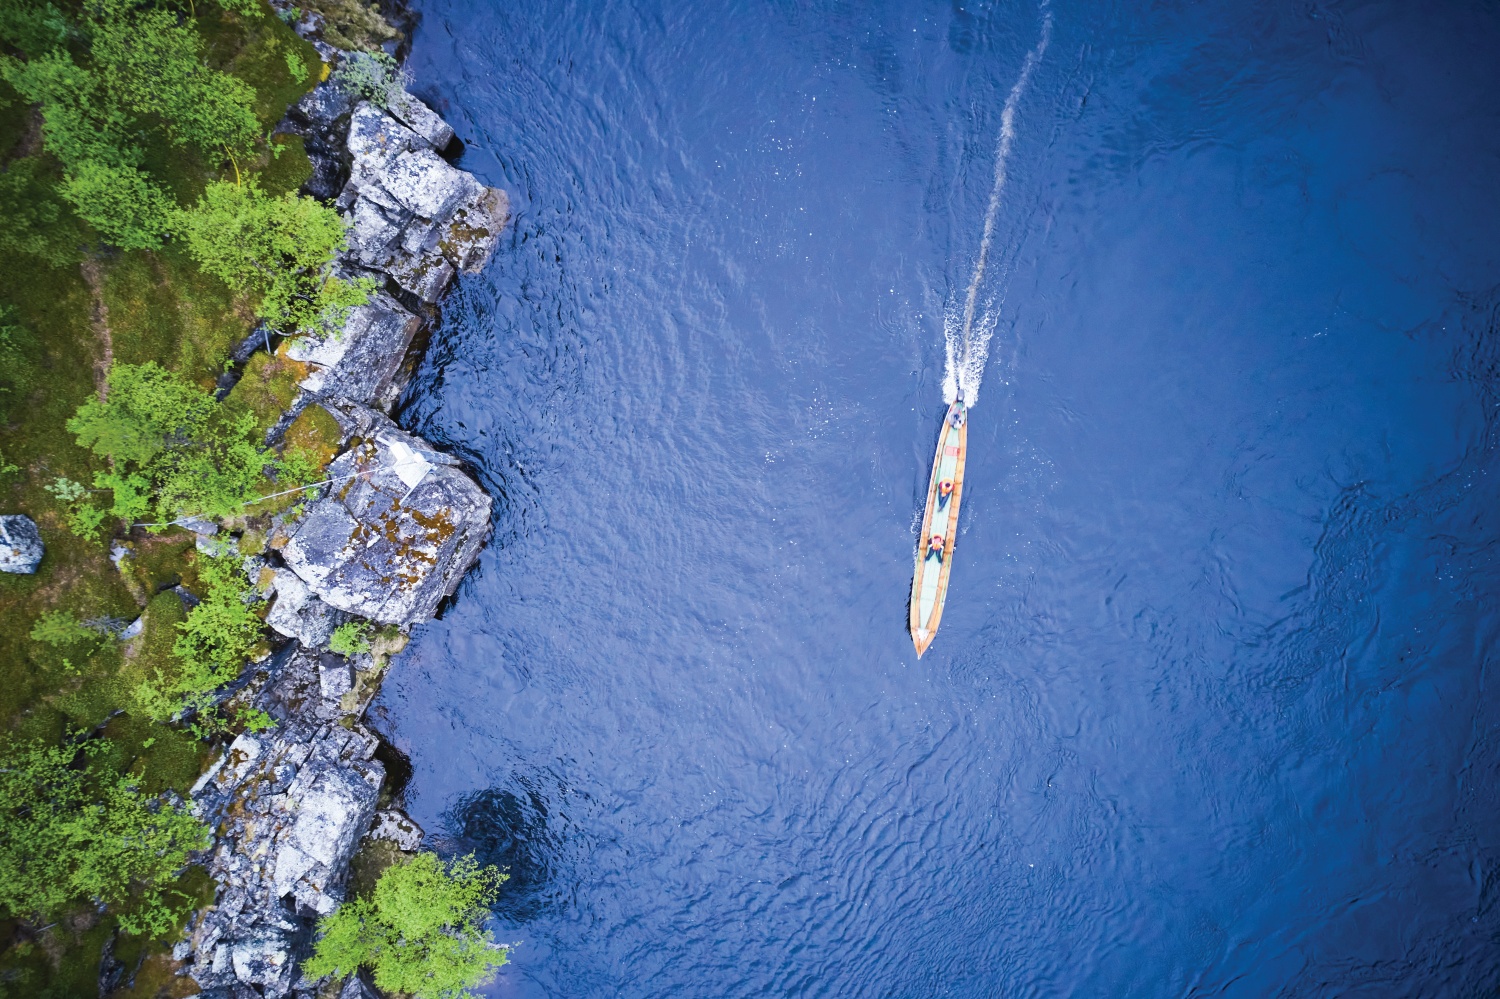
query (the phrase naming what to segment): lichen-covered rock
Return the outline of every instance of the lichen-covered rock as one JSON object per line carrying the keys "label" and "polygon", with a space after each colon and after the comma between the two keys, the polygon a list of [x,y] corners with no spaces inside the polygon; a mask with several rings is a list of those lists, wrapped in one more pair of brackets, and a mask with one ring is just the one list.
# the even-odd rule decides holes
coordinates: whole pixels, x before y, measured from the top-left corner
{"label": "lichen-covered rock", "polygon": [[372,758],[377,740],[360,726],[344,727],[339,704],[321,696],[318,655],[298,646],[282,655],[257,703],[271,715],[277,727],[263,734],[242,733],[192,790],[195,812],[219,832],[207,868],[218,884],[215,903],[193,919],[187,944],[176,951],[189,973],[204,989],[256,986],[268,997],[290,993],[316,917],[331,912],[342,899],[349,858],[370,824],[385,769]]}
{"label": "lichen-covered rock", "polygon": [[382,292],[372,297],[371,301],[352,310],[342,331],[338,333],[308,334],[291,341],[286,348],[287,357],[308,365],[312,372],[300,383],[303,389],[320,398],[337,398],[386,408],[395,400],[402,386],[397,377],[412,341],[422,321],[403,307],[389,295]]}
{"label": "lichen-covered rock", "polygon": [[273,630],[286,637],[296,639],[309,648],[321,648],[327,643],[334,629],[348,619],[347,615],[319,599],[295,573],[284,569],[274,570],[272,586],[276,597],[265,620]]}
{"label": "lichen-covered rock", "polygon": [[488,533],[491,499],[463,471],[456,460],[401,430],[383,416],[366,411],[367,434],[332,462],[326,475],[333,481],[292,528],[281,552],[284,561],[324,602],[347,612],[379,622],[406,625],[431,618],[443,598],[452,593],[480,550]]}
{"label": "lichen-covered rock", "polygon": [[399,809],[386,809],[377,813],[367,837],[371,839],[388,841],[397,846],[401,851],[410,853],[418,851],[421,847],[425,834],[420,826]]}
{"label": "lichen-covered rock", "polygon": [[424,302],[435,302],[450,283],[456,269],[476,273],[489,260],[510,212],[504,192],[480,184],[473,176],[450,165],[434,151],[431,142],[388,113],[367,102],[357,106],[351,115],[348,142],[351,165],[349,179],[337,203],[350,220],[350,255],[361,267],[386,273],[399,287]]}
{"label": "lichen-covered rock", "polygon": [[452,143],[456,133],[447,123],[421,100],[403,91],[390,101],[387,109],[391,115],[426,141],[432,148],[441,153]]}
{"label": "lichen-covered rock", "polygon": [[23,515],[0,516],[0,571],[16,574],[34,574],[44,555],[44,548],[37,525],[29,518]]}

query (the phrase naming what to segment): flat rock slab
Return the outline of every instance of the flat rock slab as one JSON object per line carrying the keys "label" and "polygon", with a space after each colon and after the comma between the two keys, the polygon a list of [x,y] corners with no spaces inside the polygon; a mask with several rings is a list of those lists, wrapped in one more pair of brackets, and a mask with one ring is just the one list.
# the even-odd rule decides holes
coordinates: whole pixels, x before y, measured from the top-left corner
{"label": "flat rock slab", "polygon": [[426,442],[401,430],[381,414],[365,411],[363,422],[369,429],[331,463],[327,473],[332,482],[291,531],[280,553],[285,563],[325,603],[346,612],[383,623],[407,625],[432,618],[442,598],[451,594],[475,559],[488,534],[491,500],[452,457],[432,450]]}
{"label": "flat rock slab", "polygon": [[44,548],[38,528],[30,518],[23,515],[0,516],[0,571],[16,574],[34,574],[44,555]]}

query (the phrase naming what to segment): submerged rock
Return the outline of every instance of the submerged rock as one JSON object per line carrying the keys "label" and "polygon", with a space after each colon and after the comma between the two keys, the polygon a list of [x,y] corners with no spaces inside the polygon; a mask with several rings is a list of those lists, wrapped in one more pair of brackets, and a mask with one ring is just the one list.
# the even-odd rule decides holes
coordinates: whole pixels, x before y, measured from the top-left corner
{"label": "submerged rock", "polygon": [[324,602],[343,611],[383,623],[407,625],[432,618],[442,598],[451,594],[476,557],[488,534],[491,500],[452,457],[432,450],[425,442],[401,430],[380,414],[368,410],[354,413],[368,429],[327,470],[331,483],[291,530],[281,552],[284,561]]}
{"label": "submerged rock", "polygon": [[37,526],[30,518],[23,515],[0,516],[0,571],[16,574],[30,574],[35,573],[44,555],[45,551]]}
{"label": "submerged rock", "polygon": [[348,862],[373,817],[384,768],[373,756],[378,740],[358,724],[345,728],[338,703],[322,696],[318,655],[298,646],[283,658],[257,703],[273,717],[277,727],[263,734],[242,733],[192,790],[195,812],[219,832],[207,868],[219,885],[214,905],[198,914],[176,956],[187,963],[185,970],[205,989],[257,986],[268,996],[291,992],[315,919],[332,911],[342,899]]}

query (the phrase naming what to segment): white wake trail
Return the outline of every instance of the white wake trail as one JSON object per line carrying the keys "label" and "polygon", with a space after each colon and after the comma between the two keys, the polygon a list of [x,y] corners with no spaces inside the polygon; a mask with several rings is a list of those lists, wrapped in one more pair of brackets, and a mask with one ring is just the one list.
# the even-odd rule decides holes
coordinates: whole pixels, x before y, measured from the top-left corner
{"label": "white wake trail", "polygon": [[992,191],[989,199],[976,266],[967,290],[961,321],[951,314],[945,319],[945,365],[944,392],[945,402],[951,404],[961,392],[967,406],[974,406],[987,360],[990,340],[994,332],[998,317],[993,314],[979,315],[977,328],[975,324],[979,293],[987,265],[1006,179],[1006,167],[1015,136],[1014,122],[1016,109],[1033,73],[1043,56],[1050,40],[1053,19],[1045,1],[1042,5],[1044,19],[1041,34],[1037,44],[1027,56],[1019,76],[1011,90],[1002,111],[1000,135],[997,144]]}

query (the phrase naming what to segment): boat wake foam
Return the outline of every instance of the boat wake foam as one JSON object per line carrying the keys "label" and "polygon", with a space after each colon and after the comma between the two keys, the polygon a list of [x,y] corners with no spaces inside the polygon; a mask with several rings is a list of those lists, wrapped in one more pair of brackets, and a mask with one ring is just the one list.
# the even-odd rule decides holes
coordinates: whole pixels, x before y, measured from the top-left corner
{"label": "boat wake foam", "polygon": [[1006,180],[1006,167],[1015,136],[1014,122],[1017,106],[1050,41],[1052,17],[1048,2],[1042,3],[1043,25],[1037,45],[1028,53],[1019,76],[1009,94],[1001,114],[1001,127],[996,150],[993,183],[985,217],[979,253],[961,312],[950,307],[944,321],[945,354],[944,399],[950,405],[961,393],[970,408],[975,404],[988,357],[989,347],[998,319],[998,309],[978,310],[979,295],[995,233],[998,213]]}

